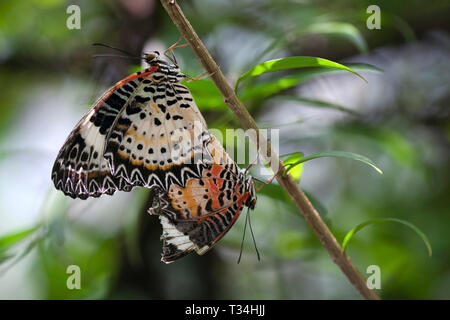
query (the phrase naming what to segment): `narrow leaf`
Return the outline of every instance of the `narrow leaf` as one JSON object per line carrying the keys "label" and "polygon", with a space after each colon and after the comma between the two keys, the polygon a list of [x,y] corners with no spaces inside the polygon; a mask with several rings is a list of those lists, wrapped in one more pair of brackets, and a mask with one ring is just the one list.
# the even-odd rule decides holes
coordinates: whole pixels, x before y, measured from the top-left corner
{"label": "narrow leaf", "polygon": [[239,77],[236,83],[235,87],[235,91],[237,91],[238,86],[241,81],[247,78],[259,76],[260,75],[266,73],[284,70],[312,67],[328,68],[337,69],[348,71],[356,75],[362,79],[367,82],[367,80],[355,71],[352,69],[343,65],[326,59],[315,57],[301,56],[296,57],[291,57],[272,60],[261,63],[257,65]]}
{"label": "narrow leaf", "polygon": [[411,223],[407,221],[395,218],[383,218],[379,219],[375,219],[369,220],[358,225],[348,232],[344,238],[342,246],[344,253],[349,242],[352,238],[354,234],[355,234],[360,230],[369,225],[382,222],[395,222],[403,224],[407,226],[417,233],[421,237],[425,244],[427,248],[429,256],[432,257],[432,249],[429,241],[426,235],[417,227]]}
{"label": "narrow leaf", "polygon": [[300,96],[288,95],[279,95],[281,96],[277,96],[277,99],[284,99],[292,101],[295,101],[307,104],[310,106],[315,107],[332,109],[345,112],[356,116],[360,114],[358,112],[343,106],[329,102],[320,100],[305,98]]}
{"label": "narrow leaf", "polygon": [[[343,71],[339,69],[327,68],[310,68],[308,69],[302,69],[293,73],[279,77],[275,79],[269,80],[262,83],[252,84],[252,86],[245,87],[239,95],[240,99],[245,102],[254,99],[264,99],[275,95],[280,92],[311,80],[320,76]],[[206,108],[203,104],[205,102],[215,106],[220,105],[226,107],[221,96],[211,90],[206,92],[203,90],[201,93],[195,86],[191,86],[197,82],[192,82],[191,85],[187,84],[200,108]],[[348,67],[356,71],[360,71],[382,73],[382,70],[374,66],[367,64],[356,63],[354,64],[347,64]]]}
{"label": "narrow leaf", "polygon": [[303,153],[299,152],[298,152],[290,154],[284,161],[283,159],[283,161],[286,166],[292,166],[294,167],[291,168],[290,173],[294,180],[298,182],[300,180],[302,172],[303,166],[302,164],[298,165],[293,166],[294,165],[294,164],[300,162],[303,157]]}
{"label": "narrow leaf", "polygon": [[368,47],[366,42],[360,31],[353,25],[349,23],[343,22],[323,22],[310,25],[305,31],[309,33],[335,35],[340,36],[346,38],[355,44],[362,53],[366,53],[368,51]]}
{"label": "narrow leaf", "polygon": [[40,226],[35,226],[30,228],[4,236],[0,238],[0,252],[4,252],[14,245],[23,240],[35,232],[39,227]]}
{"label": "narrow leaf", "polygon": [[367,164],[373,168],[379,173],[382,174],[382,170],[376,166],[376,165],[373,161],[368,158],[361,155],[350,152],[340,151],[330,151],[326,152],[321,152],[317,153],[304,157],[296,162],[296,163],[290,165],[285,172],[286,175],[291,169],[300,164],[307,161],[318,158],[327,157],[336,157],[347,158],[355,160],[360,161]]}
{"label": "narrow leaf", "polygon": [[30,228],[17,232],[6,235],[0,238],[0,264],[2,264],[8,260],[15,257],[17,253],[11,253],[11,250],[8,250],[15,245],[24,240],[34,233],[40,227],[38,226],[34,227]]}

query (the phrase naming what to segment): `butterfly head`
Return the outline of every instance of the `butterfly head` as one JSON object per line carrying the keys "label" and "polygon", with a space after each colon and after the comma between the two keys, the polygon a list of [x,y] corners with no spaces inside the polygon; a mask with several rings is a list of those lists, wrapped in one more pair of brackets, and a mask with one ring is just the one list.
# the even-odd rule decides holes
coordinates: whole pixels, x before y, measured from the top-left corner
{"label": "butterfly head", "polygon": [[152,51],[154,52],[144,54],[143,59],[151,66],[158,66],[158,71],[163,78],[167,81],[173,83],[178,83],[188,77],[182,73],[175,60],[171,60],[172,64],[167,62],[160,58],[160,53],[157,51]]}
{"label": "butterfly head", "polygon": [[144,55],[144,60],[150,65],[151,65],[155,63],[159,62],[160,53],[157,51],[153,51],[153,52],[145,54]]}

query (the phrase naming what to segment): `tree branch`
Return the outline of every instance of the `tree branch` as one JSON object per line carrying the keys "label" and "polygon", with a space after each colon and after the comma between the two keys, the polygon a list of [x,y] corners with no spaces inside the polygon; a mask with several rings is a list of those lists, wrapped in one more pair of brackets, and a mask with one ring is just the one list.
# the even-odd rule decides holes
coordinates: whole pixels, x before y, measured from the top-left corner
{"label": "tree branch", "polygon": [[[210,74],[213,81],[223,96],[225,102],[239,120],[244,129],[254,129],[257,133],[258,141],[254,141],[259,145],[266,145],[269,156],[262,154],[268,162],[272,159],[272,167],[280,168],[280,172],[284,172],[285,168],[282,162],[263,136],[259,135],[259,130],[254,120],[236,94],[203,43],[200,39],[175,0],[160,0],[163,6],[182,35],[189,44],[201,62],[206,71]],[[300,189],[294,179],[289,175],[277,174],[277,180],[290,196],[322,244],[328,252],[332,259],[339,267],[349,280],[350,282],[365,299],[370,299],[377,300],[379,298],[375,292],[367,287],[365,278],[361,275],[352,262],[344,253],[339,244],[304,193]]]}

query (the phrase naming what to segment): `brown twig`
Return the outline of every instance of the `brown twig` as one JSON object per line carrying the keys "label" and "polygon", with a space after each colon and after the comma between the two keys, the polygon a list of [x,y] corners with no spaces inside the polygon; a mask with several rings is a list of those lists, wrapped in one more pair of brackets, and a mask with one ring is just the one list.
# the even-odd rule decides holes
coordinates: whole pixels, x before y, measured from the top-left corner
{"label": "brown twig", "polygon": [[[236,94],[203,43],[200,39],[191,25],[184,15],[178,4],[173,0],[160,0],[163,6],[182,35],[189,44],[201,62],[206,71],[210,74],[213,81],[223,96],[225,102],[239,120],[244,129],[252,129],[256,131],[260,141],[254,141],[259,145],[266,145],[273,164],[283,172],[285,169],[284,165],[268,143],[265,138],[259,135],[259,130],[254,120]],[[375,292],[367,287],[365,279],[357,269],[349,258],[345,255],[337,241],[306,196],[300,189],[295,181],[289,174],[285,176],[279,173],[277,180],[290,196],[333,260],[339,267],[359,293],[366,299],[378,300],[379,298]],[[262,154],[269,161],[266,155]]]}

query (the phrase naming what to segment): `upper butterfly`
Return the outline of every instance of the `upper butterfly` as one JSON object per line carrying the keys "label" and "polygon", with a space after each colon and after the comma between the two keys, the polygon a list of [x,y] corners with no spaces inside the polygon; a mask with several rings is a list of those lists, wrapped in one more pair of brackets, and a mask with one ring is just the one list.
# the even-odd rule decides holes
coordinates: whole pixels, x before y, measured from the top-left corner
{"label": "upper butterfly", "polygon": [[52,179],[56,188],[73,198],[98,197],[105,193],[111,195],[117,190],[129,191],[135,186],[153,187],[157,186],[167,191],[173,183],[184,187],[187,178],[201,176],[202,168],[208,165],[204,158],[203,147],[210,141],[211,136],[201,115],[188,89],[179,82],[186,77],[179,69],[177,65],[172,65],[159,58],[159,53],[155,52],[145,55],[145,60],[150,66],[144,70],[137,72],[118,82],[101,96],[79,122],[70,134],[59,152],[52,170]]}

